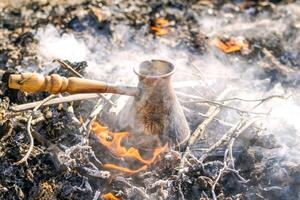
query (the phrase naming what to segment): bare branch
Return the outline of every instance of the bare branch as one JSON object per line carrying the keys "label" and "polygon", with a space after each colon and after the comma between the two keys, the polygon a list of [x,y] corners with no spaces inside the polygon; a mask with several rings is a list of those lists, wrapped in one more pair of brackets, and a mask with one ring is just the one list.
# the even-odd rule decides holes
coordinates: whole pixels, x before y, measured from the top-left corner
{"label": "bare branch", "polygon": [[[95,93],[89,93],[85,94],[78,94],[61,97],[55,98],[50,100],[42,105],[41,107],[46,106],[52,105],[69,102],[76,101],[86,100],[91,99],[99,98],[99,94]],[[43,101],[35,101],[37,102],[28,103],[20,105],[10,107],[10,110],[17,112],[23,111],[31,109],[35,107]]]}
{"label": "bare branch", "polygon": [[22,164],[22,163],[26,162],[30,155],[33,149],[34,145],[34,140],[31,131],[31,123],[33,116],[34,113],[45,103],[56,96],[57,95],[51,95],[49,96],[43,100],[38,103],[40,104],[37,104],[31,113],[28,120],[27,125],[27,133],[29,137],[30,142],[28,151],[27,152],[24,157],[20,160],[14,163],[16,165]]}
{"label": "bare branch", "polygon": [[[183,168],[184,165],[186,161],[186,157],[192,147],[196,141],[198,139],[202,137],[207,126],[217,115],[220,111],[221,110],[219,106],[211,106],[208,110],[205,115],[210,116],[204,120],[197,128],[188,140],[186,149],[182,157],[179,167],[180,169]],[[221,93],[217,99],[221,99],[225,97],[231,90],[232,89],[226,89]]]}
{"label": "bare branch", "polygon": [[204,161],[208,154],[209,153],[217,148],[223,144],[230,141],[231,138],[235,137],[235,138],[237,137],[246,130],[259,119],[257,118],[253,118],[249,120],[250,119],[246,118],[241,120],[240,120],[235,126],[230,129],[215,143],[209,149],[205,150],[204,151],[205,155],[204,153],[199,160],[202,162]]}
{"label": "bare branch", "polygon": [[296,72],[297,71],[284,65],[279,62],[272,53],[268,49],[264,48],[262,48],[262,52],[267,56],[274,65],[272,65],[272,68],[276,68],[279,72],[283,74],[287,74]]}

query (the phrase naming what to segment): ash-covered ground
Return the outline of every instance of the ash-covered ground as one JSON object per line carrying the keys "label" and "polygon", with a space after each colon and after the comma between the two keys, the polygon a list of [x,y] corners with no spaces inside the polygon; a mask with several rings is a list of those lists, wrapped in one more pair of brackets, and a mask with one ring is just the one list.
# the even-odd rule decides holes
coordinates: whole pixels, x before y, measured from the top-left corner
{"label": "ash-covered ground", "polygon": [[[26,163],[15,165],[28,151],[29,143],[26,127],[30,111],[14,112],[8,108],[13,105],[45,99],[48,93],[28,94],[6,88],[6,78],[2,78],[0,113],[0,199],[105,199],[104,194],[110,192],[120,199],[294,199],[300,199],[300,181],[299,151],[300,127],[298,121],[300,110],[299,88],[300,50],[300,4],[296,1],[147,1],[133,1],[25,2],[4,2],[0,15],[0,69],[13,73],[31,71],[46,74],[55,72],[65,76],[72,76],[51,60],[58,58],[70,61],[74,68],[88,78],[113,82],[135,84],[137,80],[131,68],[148,59],[166,59],[178,67],[173,79],[175,89],[185,112],[192,133],[210,116],[209,109],[220,109],[219,113],[207,126],[203,135],[188,150],[164,152],[158,160],[145,171],[130,175],[117,173],[102,167],[103,163],[117,160],[125,165],[124,160],[115,158],[91,134],[88,146],[83,140],[85,131],[76,119],[87,120],[97,101],[90,100],[41,108],[33,117],[32,130],[35,141],[33,150]],[[100,102],[105,106],[96,119],[114,129],[107,103]],[[218,100],[219,94],[231,87],[230,94]],[[240,128],[251,122],[251,127],[239,132]],[[223,134],[229,137],[222,140]]]}

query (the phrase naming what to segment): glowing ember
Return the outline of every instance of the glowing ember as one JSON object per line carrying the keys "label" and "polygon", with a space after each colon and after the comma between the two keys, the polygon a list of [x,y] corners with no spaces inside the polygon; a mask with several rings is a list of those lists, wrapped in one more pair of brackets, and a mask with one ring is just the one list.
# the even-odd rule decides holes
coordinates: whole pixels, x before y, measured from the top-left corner
{"label": "glowing ember", "polygon": [[112,164],[104,164],[104,168],[112,169],[120,171],[131,174],[136,173],[137,173],[146,169],[148,165],[152,164],[162,152],[166,151],[168,146],[167,144],[162,147],[156,148],[153,153],[152,157],[149,159],[144,159],[140,154],[139,150],[133,147],[131,147],[127,149],[121,145],[123,138],[130,136],[130,133],[126,132],[118,132],[114,133],[109,131],[108,128],[103,126],[96,122],[92,124],[92,129],[95,133],[98,138],[100,143],[106,147],[111,153],[118,157],[135,159],[136,160],[144,164],[146,164],[145,165],[135,170],[133,170],[123,167]]}
{"label": "glowing ember", "polygon": [[150,29],[155,32],[156,35],[158,36],[167,35],[165,34],[169,33],[169,29],[166,28],[169,26],[169,21],[166,19],[161,18],[157,18],[155,21],[155,26],[151,26]]}
{"label": "glowing ember", "polygon": [[101,198],[105,200],[121,200],[121,198],[116,197],[111,193],[108,193],[101,195]]}
{"label": "glowing ember", "polygon": [[221,50],[225,53],[231,53],[239,51],[243,49],[247,49],[248,47],[248,43],[243,39],[231,38],[227,41],[223,41],[218,38],[216,38],[211,41],[211,45],[213,45],[220,49]]}

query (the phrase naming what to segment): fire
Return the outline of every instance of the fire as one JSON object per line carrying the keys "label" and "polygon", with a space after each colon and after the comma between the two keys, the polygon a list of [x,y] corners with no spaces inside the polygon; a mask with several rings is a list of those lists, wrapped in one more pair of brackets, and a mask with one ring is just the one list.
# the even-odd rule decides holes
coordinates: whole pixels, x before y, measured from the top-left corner
{"label": "fire", "polygon": [[234,38],[230,38],[230,39],[226,41],[222,41],[221,39],[217,38],[216,38],[211,41],[211,44],[215,46],[221,50],[225,53],[231,53],[235,52],[240,51],[243,49],[247,49],[248,48],[248,44],[244,39]]}
{"label": "fire", "polygon": [[161,18],[157,18],[155,21],[155,25],[150,27],[151,30],[154,31],[157,36],[167,35],[165,34],[169,33],[169,29],[167,28],[169,25],[169,21],[167,19]]}
{"label": "fire", "polygon": [[121,200],[121,198],[116,197],[111,193],[108,193],[101,195],[101,198],[105,200]]}
{"label": "fire", "polygon": [[147,165],[143,165],[143,166],[135,170],[130,169],[125,167],[123,167],[113,164],[104,164],[104,167],[110,169],[112,169],[124,172],[130,174],[138,173],[139,172],[143,171],[147,169]]}
{"label": "fire", "polygon": [[112,154],[118,157],[126,158],[130,159],[134,159],[144,164],[143,166],[135,170],[131,170],[131,169],[119,166],[112,164],[104,164],[104,168],[112,169],[120,171],[131,174],[137,173],[146,169],[147,169],[147,166],[153,163],[161,153],[167,150],[168,146],[167,144],[162,147],[156,148],[153,153],[152,157],[149,159],[144,159],[141,155],[138,149],[131,147],[127,149],[121,145],[123,139],[130,136],[130,132],[118,132],[114,133],[109,131],[108,128],[103,126],[96,122],[92,124],[92,129],[98,138],[100,143],[106,147]]}

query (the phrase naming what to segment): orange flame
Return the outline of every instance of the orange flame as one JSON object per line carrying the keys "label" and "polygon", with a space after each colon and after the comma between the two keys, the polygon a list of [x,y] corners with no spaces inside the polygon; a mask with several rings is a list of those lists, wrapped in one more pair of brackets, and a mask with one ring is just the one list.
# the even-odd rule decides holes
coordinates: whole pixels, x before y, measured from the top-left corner
{"label": "orange flame", "polygon": [[133,170],[123,167],[112,164],[104,164],[104,167],[107,168],[116,170],[131,174],[136,173],[137,173],[146,169],[148,165],[152,164],[157,158],[161,153],[167,150],[168,146],[167,144],[162,147],[158,148],[155,149],[151,158],[149,159],[144,159],[140,154],[139,150],[133,147],[131,147],[127,149],[121,145],[123,138],[128,137],[130,134],[127,132],[118,132],[114,133],[109,131],[108,128],[103,126],[96,122],[95,121],[92,125],[92,129],[95,133],[98,138],[100,143],[110,150],[111,153],[118,157],[129,158],[134,159],[144,164],[146,164],[136,170]]}
{"label": "orange flame", "polygon": [[101,198],[105,200],[121,200],[121,198],[116,197],[111,193],[108,193],[101,195]]}
{"label": "orange flame", "polygon": [[139,172],[143,171],[147,169],[147,165],[143,165],[143,166],[135,170],[132,170],[128,168],[119,166],[118,165],[110,164],[109,163],[107,164],[102,165],[106,168],[111,169],[112,169],[124,172],[130,174],[138,173]]}

